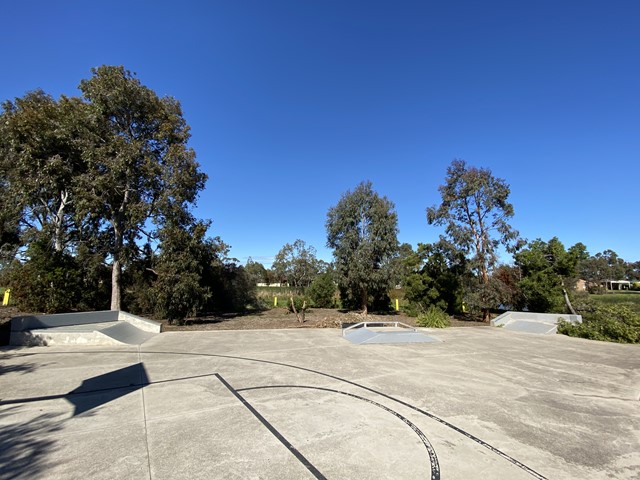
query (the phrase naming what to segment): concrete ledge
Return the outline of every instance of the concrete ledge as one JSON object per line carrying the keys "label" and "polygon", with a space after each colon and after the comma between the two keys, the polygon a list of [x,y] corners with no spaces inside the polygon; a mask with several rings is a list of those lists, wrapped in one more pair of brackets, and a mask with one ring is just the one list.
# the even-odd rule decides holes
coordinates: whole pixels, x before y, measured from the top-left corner
{"label": "concrete ledge", "polygon": [[126,322],[144,331],[148,332],[157,333],[161,333],[161,323],[141,317],[134,315],[124,311],[118,311],[117,320]]}
{"label": "concrete ledge", "polygon": [[490,322],[492,326],[503,327],[507,330],[529,333],[540,334],[553,334],[557,333],[557,326],[559,319],[573,323],[582,323],[582,319],[581,315],[575,315],[551,313],[521,312],[509,311],[497,317]]}
{"label": "concrete ledge", "polygon": [[30,330],[19,332],[12,332],[11,337],[10,344],[16,346],[43,346],[66,345],[121,345],[122,343],[115,339],[103,334],[98,330],[88,332],[58,331],[55,327],[53,328]]}
{"label": "concrete ledge", "polygon": [[11,319],[11,329],[10,344],[16,346],[22,345],[31,346],[42,346],[60,344],[103,345],[128,344],[140,344],[156,334],[161,333],[161,324],[123,311],[97,311],[44,315],[34,315],[15,317]]}
{"label": "concrete ledge", "polygon": [[96,311],[94,312],[83,312],[43,315],[36,315],[13,317],[11,320],[11,332],[64,326],[67,325],[75,325],[118,321],[119,311]]}

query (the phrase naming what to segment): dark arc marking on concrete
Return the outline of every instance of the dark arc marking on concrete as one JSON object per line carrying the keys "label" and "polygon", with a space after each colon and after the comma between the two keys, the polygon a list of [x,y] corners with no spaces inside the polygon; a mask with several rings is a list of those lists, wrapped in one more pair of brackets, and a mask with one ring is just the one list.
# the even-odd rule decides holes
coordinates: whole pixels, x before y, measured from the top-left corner
{"label": "dark arc marking on concrete", "polygon": [[260,386],[237,389],[238,392],[256,390],[281,388],[286,389],[304,389],[315,390],[339,394],[354,398],[368,403],[380,408],[390,413],[402,421],[412,429],[420,438],[428,453],[430,464],[431,480],[440,480],[440,469],[439,464],[435,450],[424,433],[411,421],[399,413],[381,404],[370,399],[347,392],[324,387],[301,385],[271,385],[267,386]]}
{"label": "dark arc marking on concrete", "polygon": [[[299,366],[278,362],[247,357],[217,354],[186,352],[149,351],[140,351],[141,354],[179,355],[211,357],[247,361],[291,368],[315,374],[343,382],[373,393],[379,395],[413,410],[457,432],[526,472],[538,480],[548,480],[546,477],[504,452],[432,413],[410,404],[404,401],[374,389],[334,375]],[[102,350],[99,352],[84,351],[66,352],[51,352],[50,354],[58,355],[63,354],[75,355],[79,354],[130,353],[139,353],[126,350]],[[7,356],[47,355],[47,352],[39,352],[32,354],[16,354]],[[19,403],[21,402],[8,401],[5,403]],[[65,397],[63,396],[51,396],[55,398]],[[5,402],[0,402],[1,406]]]}

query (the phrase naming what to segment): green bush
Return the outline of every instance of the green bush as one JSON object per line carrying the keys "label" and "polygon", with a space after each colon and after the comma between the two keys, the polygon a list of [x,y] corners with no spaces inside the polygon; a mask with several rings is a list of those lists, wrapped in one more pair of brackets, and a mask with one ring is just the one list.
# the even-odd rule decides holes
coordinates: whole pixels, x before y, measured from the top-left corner
{"label": "green bush", "polygon": [[334,308],[336,304],[336,295],[337,289],[332,276],[330,273],[324,273],[317,276],[316,277],[308,288],[306,292],[314,307],[321,308]]}
{"label": "green bush", "polygon": [[634,311],[628,305],[590,305],[590,308],[580,312],[583,316],[583,324],[572,324],[561,320],[558,325],[558,332],[570,336],[605,341],[609,341],[621,343],[640,343],[640,315]]}
{"label": "green bush", "polygon": [[16,261],[10,266],[9,279],[12,297],[19,309],[33,312],[56,313],[73,311],[82,296],[82,273],[74,258],[69,254],[54,251],[46,241],[33,241],[26,253],[30,259],[23,264]]}
{"label": "green bush", "polygon": [[450,320],[448,315],[444,311],[437,307],[432,305],[428,309],[427,311],[417,316],[416,324],[421,327],[436,328],[445,328],[450,326]]}

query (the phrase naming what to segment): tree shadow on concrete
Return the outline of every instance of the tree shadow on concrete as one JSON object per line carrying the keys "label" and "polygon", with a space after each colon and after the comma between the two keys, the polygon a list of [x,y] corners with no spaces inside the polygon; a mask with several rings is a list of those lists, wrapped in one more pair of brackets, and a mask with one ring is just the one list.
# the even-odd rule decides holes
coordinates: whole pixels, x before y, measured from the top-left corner
{"label": "tree shadow on concrete", "polygon": [[79,415],[100,406],[140,389],[149,384],[149,379],[143,364],[138,363],[101,375],[84,380],[80,386],[72,391],[65,395],[65,399],[75,406],[73,416]]}
{"label": "tree shadow on concrete", "polygon": [[[4,424],[0,430],[0,478],[16,480],[21,479],[44,478],[48,469],[55,465],[49,458],[51,452],[55,447],[55,440],[47,435],[61,430],[59,414],[46,413],[34,418],[16,423]],[[18,414],[21,407],[15,406],[3,410],[0,414],[0,421],[6,423],[5,418]]]}
{"label": "tree shadow on concrete", "polygon": [[30,373],[36,370],[41,365],[37,365],[33,363],[24,363],[26,364],[10,365],[4,365],[0,364],[0,375],[11,373],[20,373],[24,374],[26,373]]}

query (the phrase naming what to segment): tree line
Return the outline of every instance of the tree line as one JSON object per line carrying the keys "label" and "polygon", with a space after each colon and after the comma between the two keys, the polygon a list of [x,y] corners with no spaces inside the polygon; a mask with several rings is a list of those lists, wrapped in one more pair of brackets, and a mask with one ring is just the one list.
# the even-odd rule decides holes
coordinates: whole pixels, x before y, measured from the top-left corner
{"label": "tree line", "polygon": [[80,96],[55,98],[40,90],[29,92],[24,97],[3,103],[0,119],[0,252],[2,283],[11,286],[13,297],[21,308],[33,311],[55,312],[85,309],[127,309],[154,313],[162,318],[177,319],[211,308],[243,308],[250,296],[250,288],[239,288],[249,281],[243,270],[227,257],[229,249],[220,239],[207,237],[209,221],[195,218],[191,211],[207,179],[188,144],[190,133],[178,101],[170,97],[159,97],[123,67],[103,66],[92,70],[92,77],[79,82]]}
{"label": "tree line", "polygon": [[[255,284],[285,282],[318,306],[341,306],[348,309],[379,310],[388,308],[390,288],[401,286],[413,314],[435,307],[449,313],[476,312],[487,322],[491,311],[501,306],[545,312],[571,310],[576,278],[585,279],[589,288],[598,289],[604,279],[640,280],[640,262],[627,263],[610,250],[591,256],[581,242],[567,249],[558,239],[525,241],[511,225],[514,213],[508,184],[487,169],[468,166],[464,160],[454,160],[447,169],[438,204],[426,208],[426,223],[445,228],[437,242],[413,246],[399,243],[395,204],[375,191],[371,182],[363,182],[344,194],[326,214],[327,246],[334,251],[331,264],[317,259],[315,249],[299,239],[282,247],[269,270],[251,259],[243,266],[228,256],[229,248],[220,238],[207,236],[211,221],[197,218],[191,213],[207,179],[188,144],[190,133],[177,99],[158,96],[123,67],[103,66],[92,70],[92,77],[79,83],[80,96],[55,99],[39,89],[2,105],[0,116],[0,282],[11,287],[19,307],[31,311],[56,312],[89,309],[125,309],[175,321],[205,312],[259,308]],[[514,256],[512,265],[500,264],[498,254],[501,247]]]}

